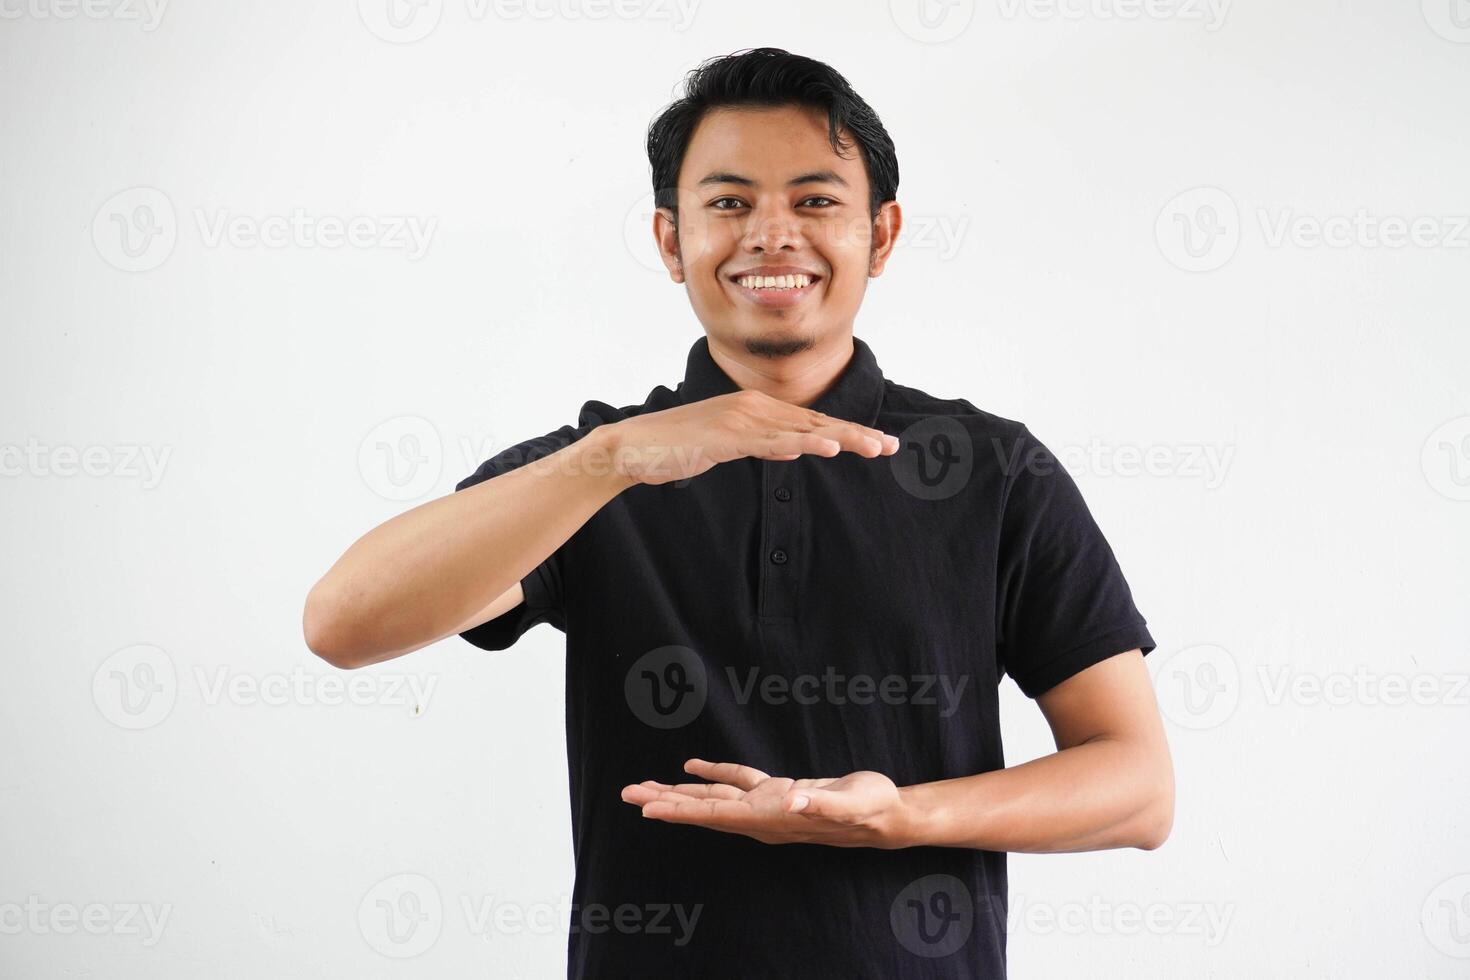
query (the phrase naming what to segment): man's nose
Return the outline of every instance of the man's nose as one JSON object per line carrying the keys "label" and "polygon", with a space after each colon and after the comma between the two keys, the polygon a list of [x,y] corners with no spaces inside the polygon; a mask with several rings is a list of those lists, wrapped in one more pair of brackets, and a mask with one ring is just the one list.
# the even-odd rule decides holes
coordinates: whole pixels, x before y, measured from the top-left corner
{"label": "man's nose", "polygon": [[778,207],[757,208],[752,213],[742,239],[742,244],[746,249],[771,252],[786,248],[798,248],[801,243],[800,230],[798,217],[785,205]]}

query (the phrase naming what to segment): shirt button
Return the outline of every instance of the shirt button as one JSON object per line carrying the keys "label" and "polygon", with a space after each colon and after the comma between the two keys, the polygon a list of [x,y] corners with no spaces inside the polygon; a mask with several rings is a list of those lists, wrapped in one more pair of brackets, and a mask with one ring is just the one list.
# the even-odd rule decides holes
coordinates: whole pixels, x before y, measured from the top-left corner
{"label": "shirt button", "polygon": [[787,553],[781,549],[776,549],[771,552],[770,557],[771,561],[776,564],[783,564],[787,561],[788,557]]}
{"label": "shirt button", "polygon": [[784,502],[789,501],[791,497],[791,493],[789,489],[783,486],[775,488],[774,495],[777,500]]}

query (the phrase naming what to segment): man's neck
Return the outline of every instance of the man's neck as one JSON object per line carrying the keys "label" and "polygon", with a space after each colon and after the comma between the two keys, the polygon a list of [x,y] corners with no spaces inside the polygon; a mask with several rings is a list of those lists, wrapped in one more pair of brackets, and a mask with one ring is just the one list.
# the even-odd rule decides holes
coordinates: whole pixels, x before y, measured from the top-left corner
{"label": "man's neck", "polygon": [[852,336],[849,332],[825,340],[810,348],[787,356],[772,358],[753,354],[739,344],[732,351],[711,337],[707,342],[711,358],[741,389],[754,389],[794,405],[809,406],[834,384],[850,360],[854,351]]}

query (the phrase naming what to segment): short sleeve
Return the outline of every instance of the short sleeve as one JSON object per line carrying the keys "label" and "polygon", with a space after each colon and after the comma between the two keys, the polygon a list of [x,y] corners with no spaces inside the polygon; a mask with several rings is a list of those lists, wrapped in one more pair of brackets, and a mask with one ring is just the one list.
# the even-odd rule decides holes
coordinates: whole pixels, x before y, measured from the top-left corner
{"label": "short sleeve", "polygon": [[[565,633],[563,578],[567,547],[566,542],[520,580],[525,599],[520,604],[495,618],[461,632],[460,636],[476,646],[489,651],[506,650],[535,625],[546,621]],[[481,464],[476,471],[456,484],[456,493],[503,474],[565,447],[590,431],[591,426],[575,427],[567,425],[543,436],[532,438],[503,450]]]}
{"label": "short sleeve", "polygon": [[1023,425],[1006,458],[1012,461],[1004,480],[997,582],[997,647],[1002,671],[1011,675],[1026,697],[1034,698],[1082,670],[1109,657],[1138,647],[1145,655],[1156,647],[1110,546],[1090,512],[1069,472]]}

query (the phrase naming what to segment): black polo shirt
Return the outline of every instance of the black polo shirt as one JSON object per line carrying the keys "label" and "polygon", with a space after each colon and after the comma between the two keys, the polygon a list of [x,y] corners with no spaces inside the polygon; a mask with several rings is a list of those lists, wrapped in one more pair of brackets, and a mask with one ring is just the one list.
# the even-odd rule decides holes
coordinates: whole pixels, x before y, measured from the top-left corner
{"label": "black polo shirt", "polygon": [[[533,625],[547,621],[566,634],[566,718],[575,873],[570,922],[569,978],[993,978],[1005,976],[1007,886],[1005,853],[933,846],[889,850],[804,844],[767,845],[745,836],[649,819],[619,797],[622,786],[646,780],[699,782],[681,769],[688,757],[745,763],[777,776],[822,777],[876,769],[901,786],[1004,768],[996,686],[1006,672],[1030,698],[1110,655],[1155,646],[1111,550],[1067,472],[1022,424],[885,379],[869,345],[854,337],[854,356],[814,409],[901,436],[898,453],[869,460],[851,453],[786,461],[735,459],[683,483],[631,487],[605,506],[523,581],[525,603],[461,635],[484,650],[505,650]],[[682,385],[655,388],[641,406],[586,401],[577,423],[501,451],[456,487],[461,490],[567,445],[596,426],[738,390],[699,338],[690,349]]]}

